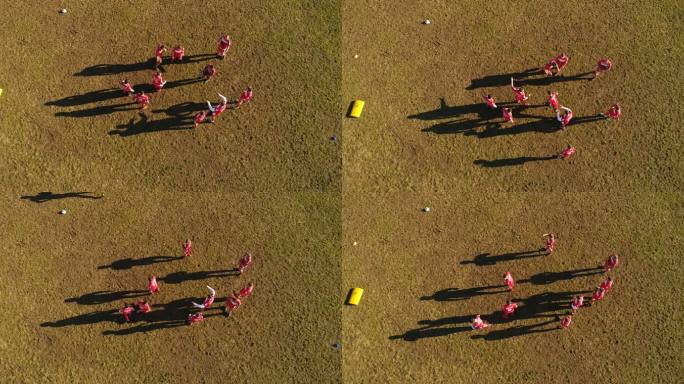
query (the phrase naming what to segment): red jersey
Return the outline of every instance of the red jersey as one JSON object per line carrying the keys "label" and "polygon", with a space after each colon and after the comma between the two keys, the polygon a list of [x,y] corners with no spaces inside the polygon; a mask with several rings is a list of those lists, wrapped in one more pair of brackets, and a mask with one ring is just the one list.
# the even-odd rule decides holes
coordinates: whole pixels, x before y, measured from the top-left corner
{"label": "red jersey", "polygon": [[240,101],[243,102],[248,102],[252,100],[253,96],[253,92],[251,89],[247,89],[240,94]]}
{"label": "red jersey", "polygon": [[517,310],[518,304],[516,303],[505,304],[502,310],[505,318],[515,313],[516,308]]}
{"label": "red jersey", "polygon": [[157,293],[159,290],[159,289],[156,276],[152,276],[149,280],[148,284],[148,288],[151,294]]}
{"label": "red jersey", "polygon": [[487,106],[492,109],[496,109],[497,107],[497,105],[495,103],[495,99],[492,97],[483,96],[484,101],[485,101]]}
{"label": "red jersey", "polygon": [[206,110],[205,112],[201,112],[196,114],[194,118],[194,121],[196,125],[200,124],[205,121],[207,115]]}
{"label": "red jersey", "polygon": [[575,147],[567,147],[560,155],[561,159],[565,160],[575,154],[576,150]]}
{"label": "red jersey", "polygon": [[151,307],[148,303],[143,300],[142,300],[137,303],[138,311],[144,313],[148,313],[151,311]]}
{"label": "red jersey", "polygon": [[616,267],[617,267],[619,262],[617,254],[612,254],[606,261],[604,265],[604,269],[607,270],[611,270]]}
{"label": "red jersey", "polygon": [[612,67],[612,63],[610,59],[605,58],[603,59],[599,59],[597,65],[597,70],[603,72],[610,70]]}
{"label": "red jersey", "polygon": [[155,52],[155,56],[159,59],[161,59],[163,58],[163,54],[166,50],[166,49],[164,45],[157,45]]}
{"label": "red jersey", "polygon": [[239,297],[244,298],[251,296],[254,288],[254,284],[250,283],[248,285],[241,289],[239,293]]}
{"label": "red jersey", "polygon": [[124,80],[120,82],[120,87],[127,95],[135,92],[132,86],[129,82]]}
{"label": "red jersey", "polygon": [[605,294],[605,289],[598,287],[594,292],[592,296],[592,302],[597,301],[599,301],[603,299]]}
{"label": "red jersey", "polygon": [[557,65],[553,60],[544,65],[543,70],[546,75],[549,76],[553,75],[553,68],[558,66]]}
{"label": "red jersey", "polygon": [[512,89],[515,95],[516,102],[521,103],[527,100],[528,98],[524,89],[523,88],[519,88],[513,87]]}
{"label": "red jersey", "polygon": [[225,55],[230,48],[231,46],[231,41],[229,37],[230,36],[225,35],[220,38],[220,39],[218,43],[217,52],[219,56],[225,56]]}
{"label": "red jersey", "polygon": [[252,264],[252,257],[251,253],[247,253],[239,260],[238,267],[240,271],[241,272]]}
{"label": "red jersey", "polygon": [[144,107],[145,106],[150,102],[149,96],[148,96],[144,94],[136,94],[134,97],[134,101]]}
{"label": "red jersey", "polygon": [[188,319],[189,324],[192,325],[200,322],[204,320],[204,316],[203,313],[199,312],[201,313],[189,314]]}
{"label": "red jersey", "polygon": [[185,50],[183,47],[178,46],[172,49],[172,60],[176,61],[177,60],[181,62],[184,56]]}
{"label": "red jersey", "polygon": [[214,296],[208,296],[204,299],[203,306],[204,304],[204,309],[208,309],[213,303],[215,298]]}
{"label": "red jersey", "polygon": [[237,308],[241,305],[241,300],[238,298],[233,296],[229,296],[227,299],[226,303],[226,307],[231,311],[235,310]]}
{"label": "red jersey", "polygon": [[573,112],[571,111],[566,111],[566,113],[562,116],[561,121],[562,126],[564,127],[568,125],[573,117]]}
{"label": "red jersey", "polygon": [[572,321],[572,315],[570,315],[560,320],[560,324],[561,328],[565,329],[569,328],[570,325]]}
{"label": "red jersey", "polygon": [[122,313],[123,317],[124,317],[125,321],[129,322],[130,320],[129,316],[133,313],[134,309],[134,307],[130,306],[125,306],[121,308],[120,313]]}
{"label": "red jersey", "polygon": [[548,101],[549,105],[553,110],[557,110],[559,109],[558,92],[555,91],[550,93]]}
{"label": "red jersey", "polygon": [[551,253],[555,250],[556,239],[554,234],[550,234],[547,238],[545,248],[546,252]]}
{"label": "red jersey", "polygon": [[510,108],[502,108],[502,114],[505,121],[506,122],[514,122],[512,112]]}
{"label": "red jersey", "polygon": [[476,316],[473,320],[471,326],[472,329],[477,330],[479,330],[488,327],[489,325],[484,322],[480,317],[480,315],[476,315]]}
{"label": "red jersey", "polygon": [[203,72],[203,76],[208,77],[213,77],[216,73],[217,72],[215,66],[211,64],[209,64],[204,68]]}
{"label": "red jersey", "polygon": [[605,279],[600,285],[600,288],[604,289],[605,292],[607,292],[612,288],[613,284],[613,280],[609,278]]}
{"label": "red jersey", "polygon": [[504,277],[504,281],[506,285],[507,285],[509,290],[512,290],[515,286],[515,282],[510,272],[507,272]]}
{"label": "red jersey", "polygon": [[567,65],[570,57],[564,54],[559,54],[554,60],[556,63],[558,67],[559,72],[560,71]]}
{"label": "red jersey", "polygon": [[579,296],[574,298],[571,303],[571,308],[574,312],[575,311],[584,305],[584,296],[582,295]]}
{"label": "red jersey", "polygon": [[[192,243],[190,239],[187,239],[183,245],[183,249],[184,255],[185,257],[189,257],[191,256],[192,248]],[[196,116],[195,121],[197,121],[197,117]]]}
{"label": "red jersey", "polygon": [[619,120],[621,116],[621,109],[619,105],[620,104],[613,104],[615,105],[611,106],[607,112],[607,115],[611,118],[615,120]]}

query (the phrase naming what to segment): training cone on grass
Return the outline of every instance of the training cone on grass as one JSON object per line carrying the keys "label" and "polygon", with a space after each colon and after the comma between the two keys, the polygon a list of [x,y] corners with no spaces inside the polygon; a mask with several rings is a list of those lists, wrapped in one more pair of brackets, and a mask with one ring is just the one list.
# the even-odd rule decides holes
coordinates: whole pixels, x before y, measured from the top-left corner
{"label": "training cone on grass", "polygon": [[364,101],[360,100],[356,100],[354,101],[353,101],[349,115],[349,117],[359,118],[361,116],[365,103]]}
{"label": "training cone on grass", "polygon": [[364,291],[362,288],[352,288],[350,292],[348,297],[347,304],[350,305],[358,305],[360,301]]}

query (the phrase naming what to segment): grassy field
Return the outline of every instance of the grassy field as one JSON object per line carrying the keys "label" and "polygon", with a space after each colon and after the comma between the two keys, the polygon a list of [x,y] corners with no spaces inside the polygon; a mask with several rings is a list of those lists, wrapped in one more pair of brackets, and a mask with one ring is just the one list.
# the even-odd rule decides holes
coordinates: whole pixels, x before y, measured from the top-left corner
{"label": "grassy field", "polygon": [[[9,315],[0,327],[0,369],[4,382],[106,383],[113,382],[294,382],[315,377],[321,382],[338,380],[341,375],[341,355],[330,346],[340,338],[340,311],[341,153],[329,137],[340,134],[341,85],[339,4],[335,2],[291,1],[256,2],[218,1],[145,1],[0,2],[0,34],[8,60],[0,60],[1,116],[0,140],[6,149],[1,166],[3,208],[0,226],[7,236],[7,259],[0,268],[4,297],[0,308]],[[159,40],[171,46],[181,42],[191,60],[187,63],[163,66],[167,87],[159,94],[152,94],[152,108],[142,116],[117,89],[119,79],[128,78],[135,85],[151,81],[150,59]],[[256,294],[228,320],[216,308],[200,327],[179,327],[190,300],[203,298],[207,284],[217,289],[220,299],[253,280]],[[123,325],[113,312],[145,286],[148,274],[161,276],[161,294],[153,298],[155,321]],[[222,115],[217,124],[190,129],[192,117],[220,92],[233,99],[248,85],[254,86],[255,102]],[[255,269],[240,278],[227,272],[247,250],[255,255]],[[235,44],[223,62],[212,57],[220,34],[229,33]],[[207,83],[193,81],[208,61],[218,65],[218,77]],[[195,253],[190,260],[168,259],[181,254],[180,243],[187,237],[194,241]],[[49,190],[57,196],[40,204],[29,199]],[[102,199],[72,198],[60,194],[83,191]],[[68,9],[66,16],[56,13],[61,6]]]}
{"label": "grassy field", "polygon": [[[0,63],[0,142],[7,148],[0,164],[0,229],[6,236],[6,261],[0,264],[4,320],[0,325],[0,381],[15,383],[203,382],[494,383],[677,383],[683,381],[681,275],[684,167],[681,159],[682,77],[675,64],[681,62],[684,7],[678,2],[543,2],[469,1],[326,1],[288,0],[241,2],[113,1],[0,2],[0,37],[8,54]],[[149,83],[155,43],[171,46],[182,43],[190,60],[163,67],[167,88],[152,97],[151,109],[141,114],[115,87],[125,77],[135,85]],[[613,251],[621,254],[615,287],[599,305],[581,310],[568,331],[554,329],[572,294],[593,289],[604,277],[593,270]],[[220,300],[249,281],[256,283],[255,294],[228,320],[213,308],[200,326],[181,326],[190,300],[200,300],[209,285],[217,289]],[[513,99],[508,83],[511,75],[522,77],[533,106],[515,112],[516,124],[505,128],[481,106],[481,93],[492,93],[501,104]],[[255,100],[239,110],[227,110],[216,124],[191,129],[193,115],[221,93],[233,99],[248,85],[254,86]],[[154,318],[123,325],[115,311],[145,289],[148,274],[160,276],[161,293],[153,298]],[[563,131],[554,130],[551,111],[541,105],[548,89],[559,90],[561,103],[572,108],[578,121]],[[563,50],[572,57],[564,77],[550,79],[525,74]],[[503,323],[497,313],[508,297],[537,310]],[[615,69],[594,82],[572,77],[591,70],[600,56],[612,57]],[[584,121],[617,101],[623,106],[623,121]],[[211,57],[220,33],[230,33],[235,45],[223,61]],[[242,277],[229,271],[247,250],[255,253],[255,268]],[[549,257],[535,252],[549,230],[559,234],[558,251]],[[495,324],[485,332],[471,332],[467,324],[477,312]],[[366,100],[362,119],[343,119],[349,101]],[[360,307],[341,306],[351,287],[366,289]],[[510,270],[520,283],[512,294],[499,291],[503,273]],[[195,79],[209,61],[217,64],[219,76],[206,84]],[[578,149],[569,161],[538,159],[556,154],[569,143]],[[196,247],[191,259],[179,259],[183,239],[191,237]]]}

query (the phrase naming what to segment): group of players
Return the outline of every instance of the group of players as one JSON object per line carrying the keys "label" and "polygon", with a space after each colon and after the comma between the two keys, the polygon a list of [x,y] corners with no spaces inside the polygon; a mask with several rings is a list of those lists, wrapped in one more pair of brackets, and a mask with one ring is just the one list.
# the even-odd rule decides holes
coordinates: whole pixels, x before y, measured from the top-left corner
{"label": "group of players", "polygon": [[[571,122],[573,118],[573,111],[569,108],[560,104],[558,97],[558,91],[548,91],[547,105],[556,113],[556,118],[559,123],[561,129],[565,129]],[[542,71],[548,76],[555,76],[560,75],[569,62],[569,57],[566,53],[561,53],[543,66]],[[611,60],[607,58],[600,58],[593,72],[593,76],[589,80],[594,80],[612,69],[613,65]],[[511,76],[511,89],[514,94],[516,103],[525,106],[530,96],[522,87],[516,87],[514,83],[515,79]],[[622,114],[620,105],[615,103],[609,107],[606,113],[600,113],[605,118],[610,118],[615,120],[619,120]],[[513,112],[511,108],[503,107],[501,109],[504,123],[514,123]],[[494,98],[491,94],[481,96],[488,107],[495,111],[498,107]],[[559,154],[559,158],[564,160],[573,155],[576,151],[575,147],[570,145]]]}
{"label": "group of players", "polygon": [[[153,310],[147,299],[143,299],[133,304],[124,303],[120,311],[125,322],[130,322],[135,319],[143,319],[146,314]],[[196,324],[204,320],[204,310],[209,309],[214,303],[216,296],[216,290],[207,285],[208,293],[201,304],[191,301],[192,307],[200,310],[193,313],[188,313],[187,320],[188,325]],[[254,284],[249,282],[238,292],[234,292],[227,297],[224,309],[225,316],[229,317],[236,309],[242,305],[242,300],[253,295]],[[243,257],[239,259],[237,269],[240,275],[253,264],[253,257],[251,253],[246,253]],[[148,289],[151,296],[159,292],[159,284],[155,275],[148,277]],[[188,239],[183,244],[183,253],[185,258],[190,257],[192,253],[192,242]]]}
{"label": "group of players", "polygon": [[[207,116],[210,115],[210,122],[214,123],[220,114],[221,114],[228,108],[228,99],[219,93],[220,102],[212,107],[211,101],[207,101],[208,107],[208,111],[204,111],[196,114],[194,118],[194,126],[195,128],[206,120]],[[164,54],[168,49],[161,43],[156,45],[155,54],[155,64],[151,82],[156,92],[161,91],[167,82],[163,77],[158,68],[164,61]],[[132,85],[127,78],[119,81],[120,88],[127,96],[130,95],[133,99],[143,110],[148,108],[151,103],[151,99],[144,91],[136,92]],[[218,58],[223,59],[232,45],[231,38],[227,35],[222,35],[218,42],[216,54]],[[171,51],[170,63],[181,63],[185,58],[185,48],[180,45],[176,45]],[[253,91],[251,87],[246,88],[233,103],[236,109],[243,104],[251,101],[253,97]],[[204,78],[205,83],[209,81],[218,73],[215,64],[208,63],[200,73],[200,78]]]}
{"label": "group of players", "polygon": [[[559,327],[563,329],[569,328],[577,310],[585,305],[585,299],[584,295],[578,295],[573,298],[570,303],[570,314],[562,318],[559,318],[560,322]],[[602,300],[608,292],[613,286],[613,279],[608,275],[595,290],[590,301],[590,305]],[[555,249],[557,239],[555,234],[550,233],[542,235],[545,239],[545,245],[544,249],[548,255],[552,254]],[[502,309],[502,318],[507,319],[515,314],[518,307],[517,303],[511,300],[507,300]],[[603,264],[603,270],[607,273],[617,267],[619,263],[619,258],[618,254],[612,253]],[[482,319],[479,314],[472,319],[471,326],[472,330],[479,330],[487,328],[491,326],[491,324]],[[510,271],[504,274],[504,283],[507,287],[509,292],[512,292],[515,287],[515,281]]]}

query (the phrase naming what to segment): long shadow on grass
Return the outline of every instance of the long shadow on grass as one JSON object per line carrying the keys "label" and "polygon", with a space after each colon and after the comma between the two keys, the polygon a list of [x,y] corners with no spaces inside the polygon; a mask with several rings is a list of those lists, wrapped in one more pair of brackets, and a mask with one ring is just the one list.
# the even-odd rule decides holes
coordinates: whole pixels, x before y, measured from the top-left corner
{"label": "long shadow on grass", "polygon": [[481,266],[494,265],[499,262],[510,261],[547,255],[544,248],[539,249],[519,252],[508,253],[497,255],[492,255],[488,253],[483,253],[475,256],[473,260],[469,260],[461,261],[460,264],[474,264],[477,266]]}
{"label": "long shadow on grass", "polygon": [[[497,329],[491,330],[486,334],[471,335],[471,339],[483,339],[487,341],[493,341],[506,339],[526,335],[558,330],[558,320],[549,320],[547,321],[531,325],[526,325],[516,326],[504,329]],[[556,324],[556,326],[549,328],[541,328],[552,324]]]}
{"label": "long shadow on grass", "polygon": [[76,192],[58,193],[54,193],[49,191],[45,191],[32,196],[32,195],[21,196],[21,199],[26,199],[36,203],[41,203],[53,200],[69,198],[98,199],[100,199],[104,196],[90,196],[91,192]]}
{"label": "long shadow on grass", "polygon": [[[74,76],[101,76],[112,75],[145,70],[153,70],[156,62],[156,58],[151,58],[147,60],[135,63],[125,64],[99,64],[88,67],[74,74]],[[214,54],[199,54],[185,56],[183,61],[180,62],[170,63],[168,59],[160,66],[158,68],[161,72],[165,71],[163,64],[186,64],[209,60],[217,56]]]}
{"label": "long shadow on grass", "polygon": [[470,85],[465,88],[471,90],[479,88],[489,87],[510,86],[511,76],[521,85],[550,85],[555,83],[559,83],[582,80],[592,80],[590,75],[594,72],[587,72],[569,76],[560,75],[554,76],[546,76],[541,68],[533,68],[520,72],[491,75],[485,76],[481,78],[472,79]]}
{"label": "long shadow on grass", "polygon": [[60,327],[93,324],[103,322],[121,322],[121,316],[115,308],[114,310],[98,311],[83,314],[52,322],[45,322],[40,324],[41,327]]}
{"label": "long shadow on grass", "polygon": [[603,274],[603,268],[599,266],[592,268],[587,268],[557,272],[544,272],[534,275],[528,279],[519,280],[518,283],[525,283],[529,282],[535,285],[545,285],[561,281],[570,280],[575,278]]}
{"label": "long shadow on grass", "polygon": [[128,111],[137,109],[134,102],[128,102],[130,103],[125,103],[106,106],[102,106],[86,109],[74,111],[66,112],[59,112],[55,113],[55,116],[64,117],[75,117],[73,118],[90,117],[104,115],[120,112]]}
{"label": "long shadow on grass", "polygon": [[149,257],[136,259],[129,258],[117,260],[108,265],[104,265],[98,266],[98,269],[103,269],[124,270],[139,266],[151,265],[153,264],[170,262],[183,259],[185,256],[153,256]]}
{"label": "long shadow on grass", "polygon": [[207,110],[207,103],[187,102],[177,104],[173,105],[165,109],[161,109],[153,110],[154,113],[160,113],[162,112],[169,116],[183,117],[194,116],[194,114],[200,111]]}
{"label": "long shadow on grass", "polygon": [[453,288],[449,288],[438,291],[430,296],[424,296],[419,299],[421,300],[450,301],[457,301],[469,299],[476,296],[489,295],[509,292],[507,290],[505,285],[493,285],[489,286],[477,287],[463,289]]}
{"label": "long shadow on grass", "polygon": [[140,120],[137,123],[135,118],[131,118],[127,124],[123,124],[117,125],[116,129],[109,132],[109,135],[118,135],[122,137],[126,137],[146,133],[151,133],[164,131],[183,130],[189,130],[193,128],[194,125],[192,116],[183,117],[176,116],[162,119],[150,120],[149,116],[144,113],[139,113]]}
{"label": "long shadow on grass", "polygon": [[522,165],[529,162],[544,161],[553,160],[559,158],[555,155],[553,156],[531,157],[529,156],[510,158],[491,160],[478,159],[473,162],[476,165],[487,168],[495,168],[509,166],[515,166]]}
{"label": "long shadow on grass", "polygon": [[120,300],[145,296],[150,292],[143,290],[126,290],[122,291],[98,291],[90,293],[77,297],[65,299],[65,302],[75,302],[82,305],[91,305],[107,303]]}
{"label": "long shadow on grass", "polygon": [[191,272],[181,271],[172,273],[164,277],[158,278],[158,280],[163,281],[168,284],[178,284],[187,281],[203,280],[210,278],[221,277],[236,276],[240,274],[237,268],[232,269],[211,271],[205,271]]}

